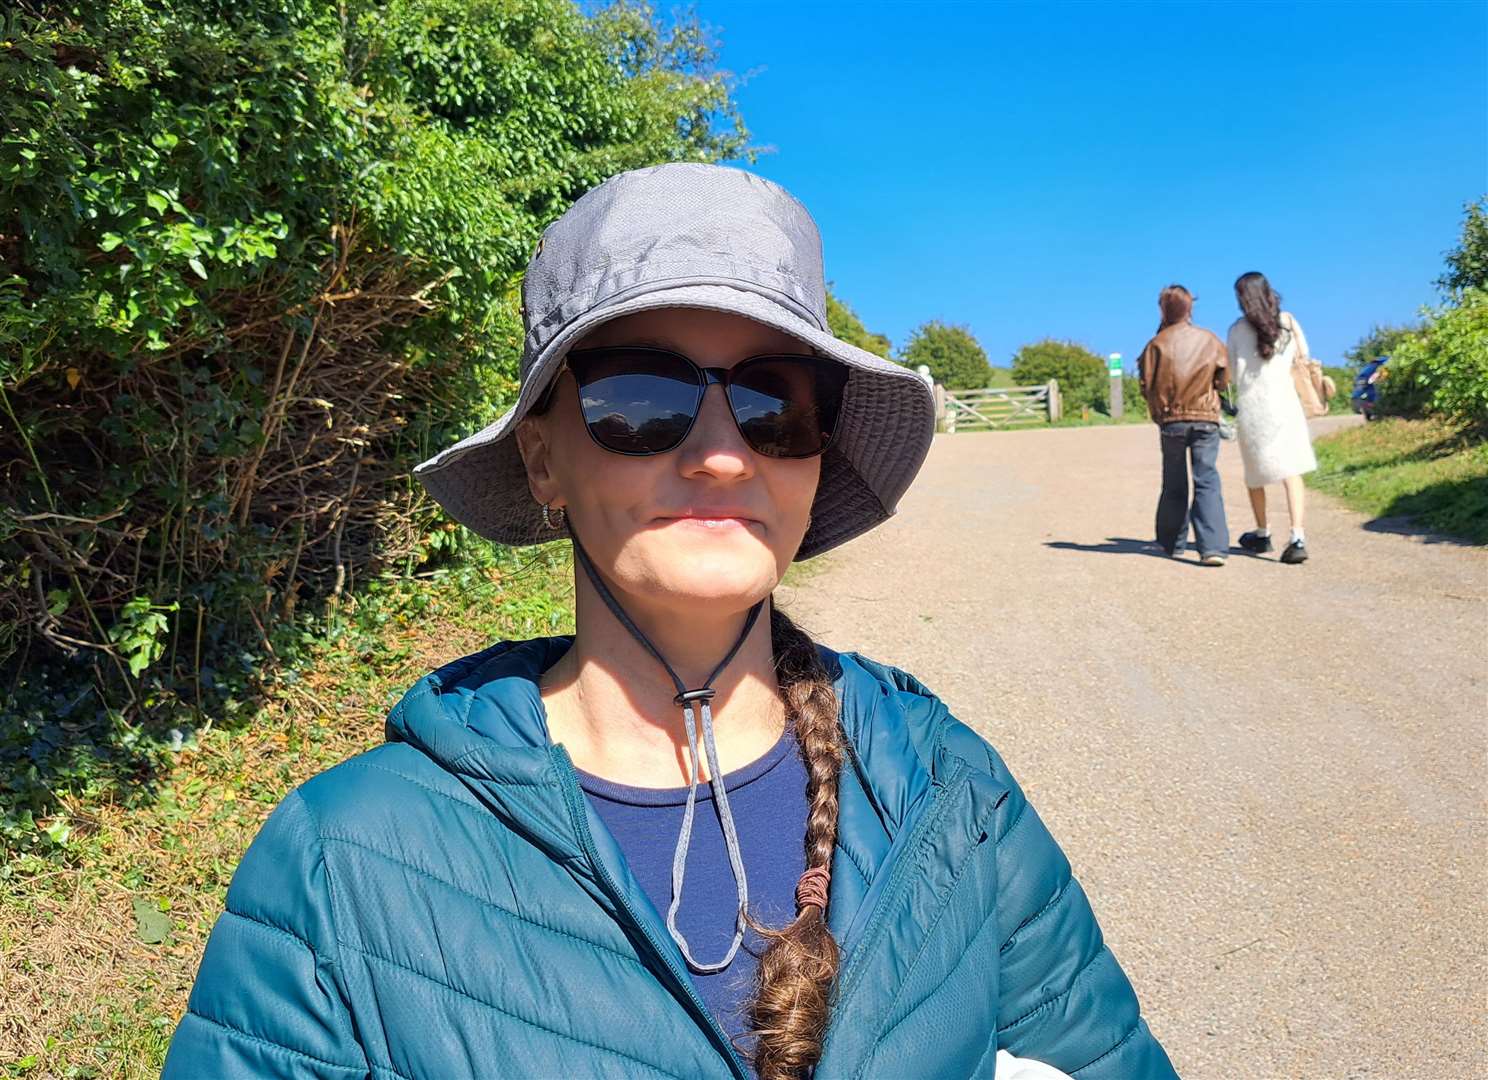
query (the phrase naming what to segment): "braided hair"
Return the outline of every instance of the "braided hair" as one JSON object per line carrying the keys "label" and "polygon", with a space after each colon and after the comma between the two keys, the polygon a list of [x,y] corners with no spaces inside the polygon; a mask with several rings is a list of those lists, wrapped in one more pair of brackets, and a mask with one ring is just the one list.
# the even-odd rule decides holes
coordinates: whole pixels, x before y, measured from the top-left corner
{"label": "braided hair", "polygon": [[771,629],[776,671],[785,705],[807,773],[806,871],[796,892],[797,916],[788,926],[774,930],[756,927],[768,943],[757,969],[755,994],[750,1011],[755,1044],[753,1060],[761,1080],[802,1080],[820,1059],[840,957],[838,946],[827,926],[828,884],[838,825],[838,780],[845,752],[835,689],[813,641],[772,604]]}

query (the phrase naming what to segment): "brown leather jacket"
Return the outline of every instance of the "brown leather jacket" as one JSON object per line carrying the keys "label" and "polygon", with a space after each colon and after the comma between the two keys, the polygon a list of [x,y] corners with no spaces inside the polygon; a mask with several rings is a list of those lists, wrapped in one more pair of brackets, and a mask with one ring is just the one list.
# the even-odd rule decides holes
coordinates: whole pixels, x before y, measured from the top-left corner
{"label": "brown leather jacket", "polygon": [[1199,421],[1218,422],[1220,417],[1220,393],[1229,383],[1227,350],[1223,342],[1212,332],[1185,321],[1164,327],[1145,347],[1137,363],[1141,384],[1151,419],[1158,424],[1180,421]]}

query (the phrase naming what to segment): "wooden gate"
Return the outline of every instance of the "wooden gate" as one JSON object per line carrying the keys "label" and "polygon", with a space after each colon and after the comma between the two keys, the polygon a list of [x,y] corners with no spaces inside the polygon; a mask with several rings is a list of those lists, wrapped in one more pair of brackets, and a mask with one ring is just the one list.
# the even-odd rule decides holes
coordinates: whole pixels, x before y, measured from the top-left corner
{"label": "wooden gate", "polygon": [[951,391],[936,386],[940,428],[947,433],[989,430],[1040,425],[1059,419],[1060,407],[1057,382],[1052,381],[1048,384],[1029,387],[993,388]]}

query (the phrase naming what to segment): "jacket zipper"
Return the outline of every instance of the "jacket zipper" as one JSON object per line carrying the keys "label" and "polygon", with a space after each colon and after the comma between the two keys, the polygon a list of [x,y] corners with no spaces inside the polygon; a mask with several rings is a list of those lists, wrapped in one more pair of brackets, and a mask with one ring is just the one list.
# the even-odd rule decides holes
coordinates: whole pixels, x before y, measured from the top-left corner
{"label": "jacket zipper", "polygon": [[848,941],[857,933],[861,919],[868,918],[867,925],[862,928],[862,936],[851,948],[840,975],[837,1002],[848,1001],[858,979],[857,972],[869,947],[878,934],[881,924],[896,902],[911,874],[919,866],[914,854],[927,834],[940,823],[949,804],[947,794],[959,786],[970,766],[962,760],[954,769],[943,785],[934,785],[931,802],[914,826],[904,848],[890,870],[890,876],[880,897],[869,915],[860,912],[843,936]]}
{"label": "jacket zipper", "polygon": [[571,759],[562,745],[554,745],[553,752],[563,771],[563,794],[583,850],[599,876],[602,884],[624,911],[671,974],[677,987],[685,993],[696,1013],[726,1051],[726,1059],[737,1080],[749,1080],[749,1075],[727,1035],[702,999],[692,981],[664,949],[611,876],[593,845],[583,797]]}

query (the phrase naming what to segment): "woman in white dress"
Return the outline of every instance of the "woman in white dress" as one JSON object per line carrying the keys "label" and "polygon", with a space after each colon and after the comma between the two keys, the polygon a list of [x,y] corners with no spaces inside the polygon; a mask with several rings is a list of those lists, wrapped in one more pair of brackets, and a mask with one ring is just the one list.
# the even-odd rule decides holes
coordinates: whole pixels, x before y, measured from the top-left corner
{"label": "woman in white dress", "polygon": [[1244,471],[1257,528],[1239,537],[1240,546],[1256,554],[1273,550],[1267,519],[1266,486],[1280,482],[1284,486],[1291,525],[1290,540],[1280,559],[1287,564],[1301,563],[1308,558],[1304,532],[1305,491],[1301,476],[1318,468],[1307,422],[1292,376],[1293,363],[1299,355],[1308,356],[1306,341],[1294,316],[1281,310],[1280,298],[1262,273],[1254,272],[1243,274],[1234,285],[1242,316],[1229,328],[1227,344],[1231,373],[1236,396],[1238,440],[1244,464]]}

